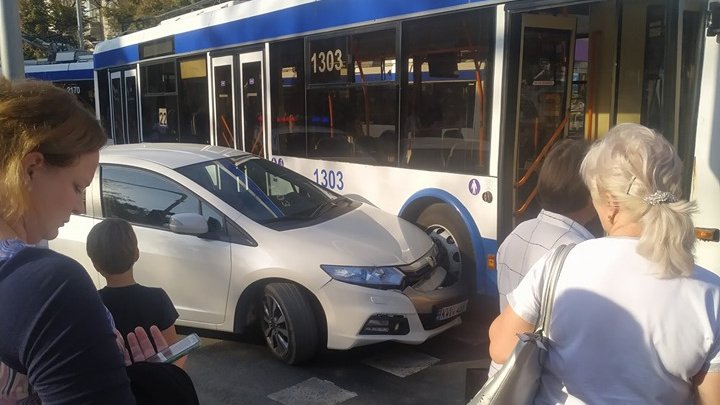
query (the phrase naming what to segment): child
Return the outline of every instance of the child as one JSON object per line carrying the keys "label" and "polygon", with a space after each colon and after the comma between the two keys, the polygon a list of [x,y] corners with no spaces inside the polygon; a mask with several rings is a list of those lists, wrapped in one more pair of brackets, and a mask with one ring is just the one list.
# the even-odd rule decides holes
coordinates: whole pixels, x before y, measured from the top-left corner
{"label": "child", "polygon": [[[88,234],[86,250],[96,270],[107,280],[107,286],[98,291],[102,300],[111,313],[117,328],[124,337],[139,325],[149,332],[150,326],[155,325],[161,330],[167,342],[171,344],[179,340],[174,324],[179,315],[169,297],[163,289],[142,286],[134,280],[133,265],[139,258],[138,242],[131,225],[125,220],[117,218],[108,218],[95,225]],[[174,363],[181,368],[184,364],[185,356]]]}

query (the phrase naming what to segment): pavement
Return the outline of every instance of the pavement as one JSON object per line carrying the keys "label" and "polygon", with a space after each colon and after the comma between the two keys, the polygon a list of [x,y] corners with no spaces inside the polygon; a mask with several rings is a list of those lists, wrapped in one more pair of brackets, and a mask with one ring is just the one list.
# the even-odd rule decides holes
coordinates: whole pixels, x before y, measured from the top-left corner
{"label": "pavement", "polygon": [[[465,404],[469,396],[476,392],[484,380],[489,362],[487,328],[497,312],[492,301],[481,300],[471,303],[469,312],[463,315],[463,324],[417,346],[389,342],[342,351],[325,350],[317,358],[303,366],[288,366],[276,359],[260,339],[192,329],[201,335],[202,348],[191,353],[185,367],[195,384],[202,405],[265,404],[301,405],[414,404],[423,403],[457,405]],[[179,328],[180,333],[187,333],[191,329]]]}

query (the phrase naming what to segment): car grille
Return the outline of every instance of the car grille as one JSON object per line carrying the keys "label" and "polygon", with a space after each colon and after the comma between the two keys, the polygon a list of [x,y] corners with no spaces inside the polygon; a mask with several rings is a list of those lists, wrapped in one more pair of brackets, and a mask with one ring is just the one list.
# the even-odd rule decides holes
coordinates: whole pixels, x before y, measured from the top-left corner
{"label": "car grille", "polygon": [[398,267],[405,275],[406,284],[412,286],[431,277],[433,271],[443,259],[441,251],[435,244],[424,256],[412,263],[407,265]]}

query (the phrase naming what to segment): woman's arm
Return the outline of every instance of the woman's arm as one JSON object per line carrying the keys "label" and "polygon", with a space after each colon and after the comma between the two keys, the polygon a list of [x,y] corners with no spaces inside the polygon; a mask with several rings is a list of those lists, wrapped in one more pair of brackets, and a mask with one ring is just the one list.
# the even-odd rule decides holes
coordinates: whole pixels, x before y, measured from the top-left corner
{"label": "woman's arm", "polygon": [[493,361],[499,364],[504,364],[510,356],[518,340],[517,334],[534,331],[534,325],[527,322],[515,313],[509,305],[508,305],[496,319],[494,320],[489,329],[490,344],[489,351],[491,357]]}
{"label": "woman's arm", "polygon": [[720,404],[720,373],[716,372],[710,373],[701,373],[694,377],[693,381],[696,388],[696,405],[701,405]]}

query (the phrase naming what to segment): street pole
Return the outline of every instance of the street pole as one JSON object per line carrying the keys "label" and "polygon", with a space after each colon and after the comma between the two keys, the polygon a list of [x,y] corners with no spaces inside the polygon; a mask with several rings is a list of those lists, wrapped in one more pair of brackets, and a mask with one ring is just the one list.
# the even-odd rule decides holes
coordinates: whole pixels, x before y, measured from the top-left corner
{"label": "street pole", "polygon": [[2,75],[9,80],[19,80],[24,78],[24,64],[20,31],[20,24],[18,2],[13,0],[7,1],[0,1],[0,62],[2,65]]}
{"label": "street pole", "polygon": [[78,32],[79,50],[84,50],[83,25],[83,21],[82,17],[83,17],[82,9],[81,0],[76,0],[77,27]]}

